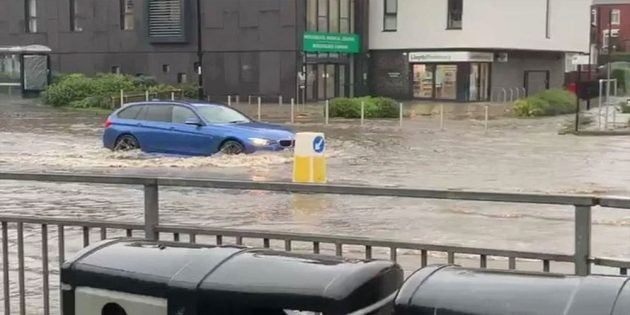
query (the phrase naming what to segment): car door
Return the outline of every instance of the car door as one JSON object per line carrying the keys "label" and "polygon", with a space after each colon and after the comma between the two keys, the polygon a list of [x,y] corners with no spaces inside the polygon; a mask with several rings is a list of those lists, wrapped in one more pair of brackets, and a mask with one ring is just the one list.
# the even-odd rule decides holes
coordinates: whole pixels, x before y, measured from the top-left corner
{"label": "car door", "polygon": [[172,123],[172,105],[168,104],[156,103],[154,104],[145,104],[143,110],[139,113],[136,125],[136,131],[134,134],[138,139],[143,150],[147,152],[155,152],[170,153],[172,148],[171,144],[173,140],[171,139],[172,129],[171,131]]}
{"label": "car door", "polygon": [[189,108],[179,105],[173,105],[172,118],[172,128],[171,126],[174,147],[178,154],[201,155],[206,155],[210,153],[211,146],[213,139],[212,135],[209,134],[205,126],[201,125],[191,125],[184,123],[190,119],[195,119],[201,122],[200,117]]}

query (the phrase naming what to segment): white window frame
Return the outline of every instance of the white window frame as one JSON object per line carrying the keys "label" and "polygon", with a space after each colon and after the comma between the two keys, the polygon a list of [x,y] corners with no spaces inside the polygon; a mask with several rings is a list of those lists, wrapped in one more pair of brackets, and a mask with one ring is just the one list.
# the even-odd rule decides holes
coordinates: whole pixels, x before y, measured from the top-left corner
{"label": "white window frame", "polygon": [[613,25],[620,25],[621,19],[621,11],[618,9],[613,9],[610,16],[611,20],[610,23]]}

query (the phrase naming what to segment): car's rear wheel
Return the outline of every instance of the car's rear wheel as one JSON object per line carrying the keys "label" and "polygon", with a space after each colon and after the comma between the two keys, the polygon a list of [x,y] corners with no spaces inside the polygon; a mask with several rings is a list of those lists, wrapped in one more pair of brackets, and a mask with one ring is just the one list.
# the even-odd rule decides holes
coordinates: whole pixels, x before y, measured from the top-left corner
{"label": "car's rear wheel", "polygon": [[138,141],[134,136],[128,135],[123,135],[117,139],[116,143],[114,147],[114,151],[130,151],[140,149],[140,145]]}
{"label": "car's rear wheel", "polygon": [[237,155],[242,153],[245,151],[244,147],[240,142],[232,140],[227,140],[229,141],[224,142],[221,147],[220,150],[221,153],[229,155]]}

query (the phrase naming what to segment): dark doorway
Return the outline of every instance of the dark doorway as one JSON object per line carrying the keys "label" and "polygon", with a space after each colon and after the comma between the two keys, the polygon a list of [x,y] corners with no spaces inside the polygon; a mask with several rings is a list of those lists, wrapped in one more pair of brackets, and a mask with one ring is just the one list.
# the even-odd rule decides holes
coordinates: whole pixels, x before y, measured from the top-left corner
{"label": "dark doorway", "polygon": [[348,94],[348,85],[347,78],[349,77],[348,68],[345,64],[325,64],[321,63],[319,64],[311,64],[307,65],[306,82],[306,95],[307,101],[315,101],[331,99],[337,97],[346,97]]}
{"label": "dark doorway", "polygon": [[530,71],[525,71],[524,76],[524,86],[526,90],[526,94],[527,96],[535,94],[543,91],[549,89],[550,85],[550,72],[546,70],[532,70]]}

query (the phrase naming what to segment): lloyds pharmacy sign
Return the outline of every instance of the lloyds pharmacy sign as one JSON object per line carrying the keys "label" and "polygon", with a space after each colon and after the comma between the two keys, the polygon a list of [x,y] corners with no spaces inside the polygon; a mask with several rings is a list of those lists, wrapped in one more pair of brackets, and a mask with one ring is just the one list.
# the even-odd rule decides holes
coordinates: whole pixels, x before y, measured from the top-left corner
{"label": "lloyds pharmacy sign", "polygon": [[360,39],[359,35],[353,34],[329,33],[305,32],[303,36],[303,50],[306,52],[320,52],[343,53],[356,53],[360,52]]}
{"label": "lloyds pharmacy sign", "polygon": [[494,62],[494,54],[485,52],[477,52],[455,51],[447,52],[433,51],[431,52],[413,52],[409,53],[409,62],[414,63],[424,63],[447,62]]}

